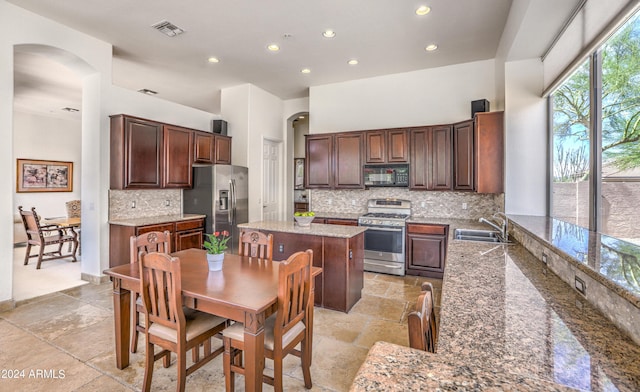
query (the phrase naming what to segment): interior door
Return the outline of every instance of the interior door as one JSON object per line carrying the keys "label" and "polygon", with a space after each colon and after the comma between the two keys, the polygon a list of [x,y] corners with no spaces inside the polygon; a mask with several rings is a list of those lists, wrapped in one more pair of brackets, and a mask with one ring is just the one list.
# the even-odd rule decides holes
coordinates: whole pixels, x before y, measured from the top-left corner
{"label": "interior door", "polygon": [[274,221],[279,220],[282,215],[282,207],[280,193],[282,179],[281,172],[281,149],[282,143],[266,139],[263,141],[263,183],[262,202],[263,208],[262,215],[262,219],[268,221]]}

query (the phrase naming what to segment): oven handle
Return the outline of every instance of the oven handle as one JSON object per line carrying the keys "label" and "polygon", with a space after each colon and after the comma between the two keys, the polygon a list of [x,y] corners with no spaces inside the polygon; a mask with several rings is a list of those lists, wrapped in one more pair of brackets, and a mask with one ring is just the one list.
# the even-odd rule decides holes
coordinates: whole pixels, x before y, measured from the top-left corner
{"label": "oven handle", "polygon": [[367,228],[368,229],[379,231],[397,232],[401,232],[404,230],[401,228],[384,228],[373,226],[362,226]]}
{"label": "oven handle", "polygon": [[384,267],[391,269],[401,269],[405,266],[401,263],[393,263],[393,265],[390,265],[390,263],[379,263],[372,261],[369,259],[365,259],[364,264],[374,265]]}

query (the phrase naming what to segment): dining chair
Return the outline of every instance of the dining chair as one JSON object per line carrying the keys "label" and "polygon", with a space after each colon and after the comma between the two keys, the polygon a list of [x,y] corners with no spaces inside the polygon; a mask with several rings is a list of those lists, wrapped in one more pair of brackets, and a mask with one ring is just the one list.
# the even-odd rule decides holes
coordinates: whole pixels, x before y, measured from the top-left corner
{"label": "dining chair", "polygon": [[73,200],[65,203],[68,218],[80,218],[81,216],[81,201],[79,200]]}
{"label": "dining chair", "polygon": [[[148,392],[151,388],[154,362],[162,357],[166,368],[172,351],[176,353],[178,373],[176,390],[181,392],[185,390],[186,377],[223,352],[223,346],[212,352],[210,342],[213,336],[221,332],[226,326],[226,319],[213,315],[189,309],[183,310],[181,279],[180,259],[164,253],[154,252],[148,253],[140,251],[140,291],[144,306],[144,312],[147,325],[145,332],[146,341],[145,360],[145,368],[142,390]],[[200,345],[204,345],[205,349],[204,355],[187,368],[186,364],[186,353],[190,350],[199,350]],[[161,346],[162,350],[155,354],[155,345]]]}
{"label": "dining chair", "polygon": [[263,259],[272,260],[273,248],[273,234],[266,234],[258,231],[246,230],[242,230],[239,236],[239,255],[244,256],[255,257]]}
{"label": "dining chair", "polygon": [[[18,209],[24,225],[27,238],[27,244],[24,262],[24,265],[28,265],[29,259],[37,256],[37,262],[36,269],[40,269],[43,261],[65,258],[71,257],[73,262],[77,261],[76,254],[78,246],[77,233],[70,227],[62,227],[56,224],[41,225],[39,217],[34,206],[30,211],[24,211],[20,205]],[[69,254],[62,254],[62,248],[64,243],[70,243],[72,247]],[[30,255],[32,246],[39,246],[39,252],[35,255]],[[45,248],[51,245],[57,245],[57,250],[45,252]]]}
{"label": "dining chair", "polygon": [[417,300],[415,310],[409,314],[407,320],[408,324],[409,346],[412,348],[435,353],[436,351],[435,344],[436,342],[437,328],[435,319],[433,295],[433,288],[430,283],[426,282],[421,285],[422,290]]}
{"label": "dining chair", "polygon": [[[142,251],[147,253],[158,252],[167,254],[171,253],[171,237],[169,231],[160,232],[154,231],[135,236],[130,236],[130,263],[135,263],[139,261],[139,253]],[[132,299],[131,313],[133,327],[131,336],[130,351],[133,353],[137,352],[138,341],[139,333],[145,333],[145,327],[140,318],[140,314],[144,312],[143,304],[139,294],[136,294]]]}
{"label": "dining chair", "polygon": [[[273,385],[275,392],[281,392],[283,388],[282,372],[283,368],[283,360],[286,355],[291,354],[301,358],[301,362],[305,388],[309,390],[312,386],[310,370],[311,358],[311,348],[309,340],[309,331],[312,326],[308,324],[310,318],[308,312],[312,305],[310,296],[311,288],[311,267],[313,256],[312,250],[295,253],[279,265],[279,276],[277,312],[266,319],[264,326],[264,349],[265,357],[274,361],[274,373],[273,378],[263,373],[263,382]],[[244,348],[244,324],[236,323],[223,331],[224,351],[223,362],[226,391],[233,391],[235,387],[235,373],[244,374],[244,369],[241,364],[242,352]],[[295,348],[300,343],[300,350]]]}

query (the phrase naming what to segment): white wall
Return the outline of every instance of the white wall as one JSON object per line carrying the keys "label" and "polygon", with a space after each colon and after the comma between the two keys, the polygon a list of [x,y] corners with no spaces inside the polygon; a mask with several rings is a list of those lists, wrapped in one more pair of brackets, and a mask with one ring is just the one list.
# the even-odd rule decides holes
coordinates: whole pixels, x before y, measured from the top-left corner
{"label": "white wall", "polygon": [[228,122],[228,135],[233,136],[232,149],[232,164],[240,166],[248,166],[248,153],[247,149],[249,132],[249,100],[250,84],[244,84],[237,86],[226,88],[221,90],[221,118]]}
{"label": "white wall", "polygon": [[81,123],[79,119],[68,119],[22,112],[14,112],[14,130],[13,153],[17,158],[24,159],[52,160],[57,161],[68,161],[73,162],[73,173],[72,192],[52,192],[16,193],[14,188],[13,212],[17,215],[17,207],[22,206],[26,210],[36,206],[38,214],[44,217],[55,217],[66,216],[65,202],[80,198],[81,158]]}
{"label": "white wall", "polygon": [[547,154],[547,140],[546,100],[540,97],[543,86],[543,70],[541,61],[537,59],[507,62],[505,66],[506,105],[505,109],[506,159],[505,209],[508,214],[515,214],[545,216],[547,211],[546,201],[547,197],[547,175],[548,171]]}
{"label": "white wall", "polygon": [[485,98],[492,102],[496,96],[495,70],[494,59],[410,72],[310,87],[310,133],[323,133],[355,130],[452,123],[470,118],[471,101]]}
{"label": "white wall", "polygon": [[308,115],[303,119],[298,119],[294,124],[294,158],[304,158],[306,153],[306,148],[305,144],[306,139],[305,137],[309,132],[309,117]]}

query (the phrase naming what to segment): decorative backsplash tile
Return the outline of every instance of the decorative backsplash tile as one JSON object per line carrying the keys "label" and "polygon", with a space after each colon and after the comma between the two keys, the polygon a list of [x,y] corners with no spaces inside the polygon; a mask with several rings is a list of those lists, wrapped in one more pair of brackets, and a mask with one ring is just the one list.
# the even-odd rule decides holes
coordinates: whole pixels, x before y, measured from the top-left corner
{"label": "decorative backsplash tile", "polygon": [[366,190],[309,190],[310,209],[317,212],[360,213],[365,213],[368,199],[381,198],[394,198],[410,200],[412,204],[412,217],[478,219],[483,216],[490,216],[497,211],[504,211],[504,194],[480,194],[469,192],[417,191],[410,191],[405,188],[392,188],[373,188]]}
{"label": "decorative backsplash tile", "polygon": [[178,189],[161,189],[157,190],[109,190],[109,220],[136,218],[180,214],[182,210],[182,191]]}

